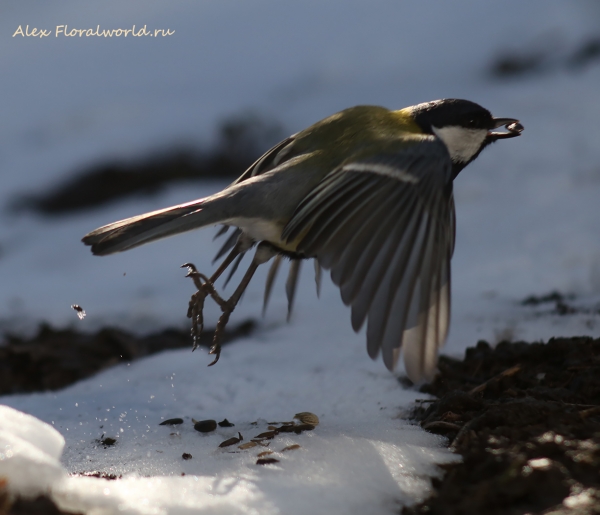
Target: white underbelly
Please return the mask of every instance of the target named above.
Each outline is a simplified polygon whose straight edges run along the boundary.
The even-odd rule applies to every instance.
[[[281,238],[281,234],[283,230],[283,225],[262,219],[254,218],[236,218],[225,221],[227,224],[235,226],[241,229],[252,238],[257,241],[266,241],[274,244],[278,246],[282,246]]]

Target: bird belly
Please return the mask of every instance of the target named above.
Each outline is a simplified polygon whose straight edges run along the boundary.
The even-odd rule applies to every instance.
[[[258,218],[232,218],[225,223],[235,226],[239,228],[253,239],[257,241],[265,241],[271,243],[276,247],[289,252],[294,252],[296,248],[296,242],[287,243],[280,238],[285,225],[284,223]]]

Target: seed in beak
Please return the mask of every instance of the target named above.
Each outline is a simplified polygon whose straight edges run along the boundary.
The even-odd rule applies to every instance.
[[[511,132],[515,132],[519,133],[523,131],[525,129],[524,128],[522,124],[518,122],[514,122],[506,126],[506,129]]]

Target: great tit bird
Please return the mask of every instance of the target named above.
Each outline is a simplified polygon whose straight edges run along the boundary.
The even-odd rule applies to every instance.
[[[226,189],[205,198],[111,223],[86,234],[82,241],[98,256],[124,251],[161,238],[216,224],[237,227],[237,241],[226,260],[209,279],[189,266],[199,291],[192,298],[188,315],[201,324],[204,300],[209,294],[223,309],[211,351],[218,361],[222,330],[257,267],[273,257],[289,256],[293,261],[314,258],[319,266],[330,271],[332,280],[340,289],[343,302],[351,307],[352,328],[357,332],[367,320],[367,351],[374,360],[381,350],[386,367],[393,371],[402,350],[407,376],[415,382],[434,377],[438,352],[447,337],[450,318],[450,263],[455,241],[455,212],[452,181],[490,143],[520,135],[524,127],[514,118],[494,118],[489,111],[471,101],[445,98],[393,111],[379,106],[356,106],[333,114],[271,148]],[[222,300],[212,284],[234,260],[256,244],[257,249],[250,267],[230,300]]]

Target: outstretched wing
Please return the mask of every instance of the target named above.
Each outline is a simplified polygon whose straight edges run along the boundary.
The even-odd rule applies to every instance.
[[[447,335],[450,316],[450,263],[454,242],[454,207],[452,195],[451,162],[446,149],[442,143],[431,138],[405,145],[396,143],[387,150],[351,160],[329,174],[303,201],[284,230],[283,237],[289,241],[299,241],[298,250],[309,257],[316,257],[323,268],[330,269],[333,282],[340,287],[343,302],[352,307],[352,326],[357,332],[368,318],[367,345],[369,355],[374,358],[382,351],[384,363],[391,371],[396,364],[402,346],[407,374],[414,382],[433,375],[437,360],[437,354]]]

